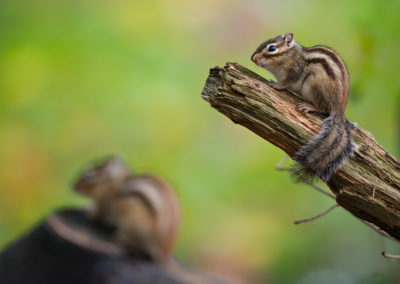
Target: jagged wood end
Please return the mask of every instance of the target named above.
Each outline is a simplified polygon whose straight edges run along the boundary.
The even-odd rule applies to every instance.
[[[268,81],[255,73],[236,63],[228,63],[223,67],[215,67],[211,69],[201,96],[214,108],[229,118],[235,123],[240,124],[283,150],[291,157],[303,145],[320,130],[323,117],[315,114],[304,114],[296,110],[296,105],[303,100],[299,97],[287,91],[278,91],[268,86]],[[353,138],[357,146],[354,157],[347,162],[330,180],[327,184],[336,197],[337,203],[358,218],[373,224],[400,242],[400,161],[388,153],[382,146],[377,143],[372,134],[356,126],[353,133]]]

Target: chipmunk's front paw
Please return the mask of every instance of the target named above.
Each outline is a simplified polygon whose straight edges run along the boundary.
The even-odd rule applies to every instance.
[[[287,87],[278,82],[272,82],[274,81],[270,82],[269,81],[269,85],[273,88],[277,90],[285,90]]]
[[[315,112],[316,110],[314,106],[308,103],[302,102],[304,103],[299,103],[296,107],[297,110],[301,112],[307,114],[305,113]]]

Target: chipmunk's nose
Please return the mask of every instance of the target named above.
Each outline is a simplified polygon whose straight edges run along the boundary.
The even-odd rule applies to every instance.
[[[251,57],[251,60],[256,63],[256,58],[254,53]]]

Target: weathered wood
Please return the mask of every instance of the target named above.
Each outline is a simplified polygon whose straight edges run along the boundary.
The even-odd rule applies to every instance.
[[[236,63],[227,63],[224,68],[218,67],[212,68],[202,93],[202,97],[214,108],[228,117],[235,123],[242,125],[286,152],[292,158],[295,152],[320,130],[323,117],[315,114],[304,114],[296,110],[295,106],[303,100],[288,91],[278,91],[270,87],[267,80]],[[344,165],[331,179],[327,184],[335,195],[338,204],[360,219],[374,225],[394,238],[400,241],[400,162],[386,151],[379,145],[371,134],[360,127],[356,127],[354,131],[354,140],[358,147],[355,152],[355,156]]]

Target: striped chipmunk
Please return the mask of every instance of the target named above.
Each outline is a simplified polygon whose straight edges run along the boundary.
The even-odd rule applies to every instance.
[[[149,174],[133,175],[130,168],[122,161],[115,157],[110,157],[95,164],[84,171],[74,186],[75,191],[92,199],[94,204],[86,209],[90,221],[91,220],[106,224],[114,228],[113,240],[128,252],[143,255],[158,263],[163,264],[169,263],[172,247],[177,236],[180,220],[178,200],[172,187],[162,179],[154,175]]]
[[[74,187],[76,192],[91,198],[94,204],[86,209],[89,220],[108,225],[112,228],[112,240],[129,254],[143,257],[158,265],[177,281],[173,283],[210,283],[231,283],[214,276],[191,269],[177,261],[172,255],[173,246],[176,240],[180,225],[180,216],[179,203],[173,187],[163,179],[153,174],[133,174],[130,168],[121,160],[116,157],[110,157],[101,160],[87,167],[78,179]],[[136,278],[140,281],[140,273]],[[172,283],[169,280],[164,283]]]
[[[292,158],[301,165],[295,167],[294,174],[300,180],[308,180],[316,176],[327,182],[346,161],[354,155],[354,145],[352,139],[353,124],[347,121],[345,113],[349,90],[349,75],[343,60],[335,51],[325,46],[304,47],[296,42],[292,32],[268,40],[261,44],[251,56],[251,60],[256,64],[270,71],[276,78],[278,82],[272,82],[271,86],[278,90],[288,89],[299,95],[306,101],[297,105],[297,109],[303,113],[316,112],[329,116],[324,119],[321,131],[312,139],[298,150]]]

